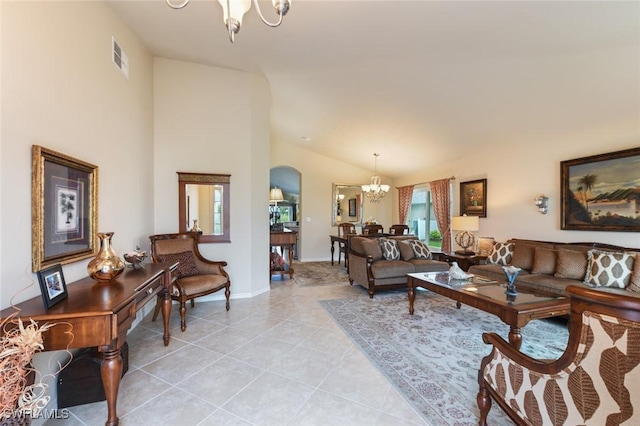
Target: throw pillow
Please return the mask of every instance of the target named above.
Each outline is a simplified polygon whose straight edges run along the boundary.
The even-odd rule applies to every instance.
[[[371,256],[374,261],[381,259],[383,256],[380,245],[376,239],[367,239],[369,238],[363,240],[361,245],[365,255],[367,256]]]
[[[588,266],[585,279],[585,284],[596,286],[623,288],[626,288],[629,284],[634,265],[635,256],[629,253],[619,252],[605,252],[597,250],[590,250],[588,253]]]
[[[524,270],[531,271],[533,266],[535,246],[519,242],[514,245],[513,255],[512,259],[510,263],[514,266],[520,268]]]
[[[422,259],[432,259],[432,254],[430,250],[426,244],[422,241],[418,240],[410,240],[409,243],[412,249],[415,258]]]
[[[585,252],[565,249],[559,249],[556,266],[555,277],[575,279],[582,281],[585,277],[587,266],[587,253]]]
[[[398,245],[400,252],[401,258],[403,261],[407,261],[412,259],[415,257],[414,252],[411,246],[408,241],[398,241]]]
[[[552,249],[541,247],[536,247],[534,253],[533,265],[531,271],[532,274],[538,274],[553,275],[555,271],[556,267],[556,260],[557,252]]]
[[[387,260],[400,260],[400,253],[397,241],[392,239],[384,238],[379,238],[379,242],[383,257]]]
[[[179,262],[178,266],[176,270],[178,278],[191,276],[196,275],[199,273],[195,263],[195,258],[192,251],[186,251],[184,252],[174,253],[159,255],[157,256],[160,262]]]
[[[514,245],[513,243],[508,243],[496,242],[493,247],[493,249],[487,260],[488,263],[493,264],[505,266],[509,265],[511,261],[513,255]]]
[[[629,285],[626,289],[635,292],[640,292],[640,253],[635,253],[635,258],[633,271],[631,276]]]

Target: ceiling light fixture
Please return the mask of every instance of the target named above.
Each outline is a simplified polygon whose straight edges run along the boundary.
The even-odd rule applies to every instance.
[[[228,30],[230,40],[233,44],[235,34],[237,34],[241,28],[243,16],[251,7],[251,0],[218,0],[222,7],[224,16],[223,20]],[[264,24],[271,27],[278,27],[282,22],[283,18],[287,13],[290,7],[291,0],[271,0],[278,16],[277,22],[269,22],[263,15],[257,0],[253,0],[257,11]],[[180,3],[174,4],[169,0],[165,0],[168,6],[174,9],[183,9],[191,0],[184,0]]]
[[[380,185],[381,180],[377,174],[377,157],[380,155],[377,153],[373,153],[375,160],[374,170],[374,174],[371,178],[371,181],[369,185],[362,185],[362,189],[364,193],[370,200],[370,202],[376,203],[380,201],[380,199],[386,195],[390,188],[389,185]]]

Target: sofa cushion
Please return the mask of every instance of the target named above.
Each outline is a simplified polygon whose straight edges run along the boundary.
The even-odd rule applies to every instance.
[[[413,251],[415,258],[422,259],[432,259],[432,254],[430,250],[426,244],[422,241],[418,240],[410,240],[409,243]]]
[[[408,241],[399,241],[398,243],[398,247],[400,251],[400,256],[402,261],[408,261],[414,258],[415,257],[414,252],[411,246]]]
[[[398,245],[398,241],[390,239],[384,238],[379,238],[378,240],[380,247],[382,251],[383,258],[387,260],[400,260],[400,251]]]
[[[542,247],[536,247],[534,251],[534,258],[533,265],[531,271],[532,274],[542,274],[553,275],[555,271],[556,267],[556,258],[557,254],[556,250],[551,249]]]
[[[447,262],[438,261],[430,259],[421,259],[415,258],[409,261],[414,265],[414,272],[444,272],[448,271],[450,267]]]
[[[371,256],[374,261],[382,259],[383,257],[382,251],[377,239],[363,238],[360,242],[361,247],[365,256]]]
[[[371,271],[374,278],[377,279],[392,278],[403,277],[410,273],[414,272],[414,267],[412,263],[399,260],[378,260],[380,261],[373,262],[371,266]]]
[[[187,277],[195,275],[199,273],[195,263],[195,258],[192,251],[186,251],[184,252],[163,254],[157,255],[159,262],[174,262],[178,261],[179,263],[176,270],[178,278]]]
[[[487,260],[488,263],[493,264],[502,265],[506,266],[510,264],[513,254],[514,244],[510,243],[496,242],[493,247],[492,253],[490,255]]]
[[[634,266],[635,257],[632,253],[618,252],[608,252],[597,250],[590,250],[588,253],[588,266],[585,278],[585,283],[597,286],[626,288],[629,284]]]
[[[636,258],[634,263],[634,267],[627,290],[635,292],[640,292],[640,253],[635,253]]]
[[[518,242],[514,245],[513,255],[512,259],[510,263],[514,266],[531,272],[533,266],[535,246]]]
[[[560,248],[562,249],[558,249],[555,276],[557,277],[575,279],[583,281],[585,277],[587,266],[587,253],[583,251],[578,251]]]
[[[582,282],[572,279],[556,277],[554,275],[538,274],[526,274],[517,276],[516,284],[518,289],[528,289],[539,293],[560,296],[564,296],[566,287],[572,285],[585,286]]]

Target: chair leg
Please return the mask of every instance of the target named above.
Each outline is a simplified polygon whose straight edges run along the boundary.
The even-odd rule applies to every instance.
[[[195,303],[194,299],[191,299],[191,308],[194,308],[195,307]]]
[[[489,411],[491,407],[491,398],[487,390],[482,382],[479,391],[477,395],[477,404],[479,408],[480,413],[479,426],[487,426],[487,418]]]
[[[160,311],[164,296],[161,296],[161,294],[158,294],[154,311],[152,318],[152,322],[155,321]]]
[[[186,329],[186,301],[181,301],[180,304],[181,327],[181,331],[184,332]]]
[[[226,310],[229,311],[230,307],[229,298],[230,300],[230,284],[228,284],[225,288],[226,306]]]

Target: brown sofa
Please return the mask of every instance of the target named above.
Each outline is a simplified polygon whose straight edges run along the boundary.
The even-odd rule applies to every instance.
[[[520,239],[512,239],[494,246],[494,251],[485,264],[474,265],[469,268],[469,273],[484,276],[494,280],[505,281],[502,265],[507,264],[513,265],[522,269],[516,279],[516,287],[534,290],[553,295],[565,296],[565,288],[570,285],[585,287],[604,287],[611,284],[607,280],[607,273],[622,275],[617,279],[627,282],[626,291],[640,298],[640,249],[627,248],[599,243],[568,243],[550,242]],[[611,257],[611,253],[629,253],[635,260],[625,257],[630,268],[626,270],[619,265],[615,271],[602,271],[602,262],[598,263],[598,255],[606,263]]]
[[[368,289],[369,297],[373,298],[375,291],[404,288],[407,286],[407,273],[446,271],[450,268],[448,263],[425,258],[416,258],[413,250],[408,243],[409,240],[417,240],[416,236],[405,235],[403,236],[395,236],[381,237],[397,241],[400,253],[400,260],[388,260],[383,257],[383,252],[380,245],[380,237],[368,237],[358,236],[350,237],[348,254],[349,258],[348,269],[350,284],[356,283]]]

